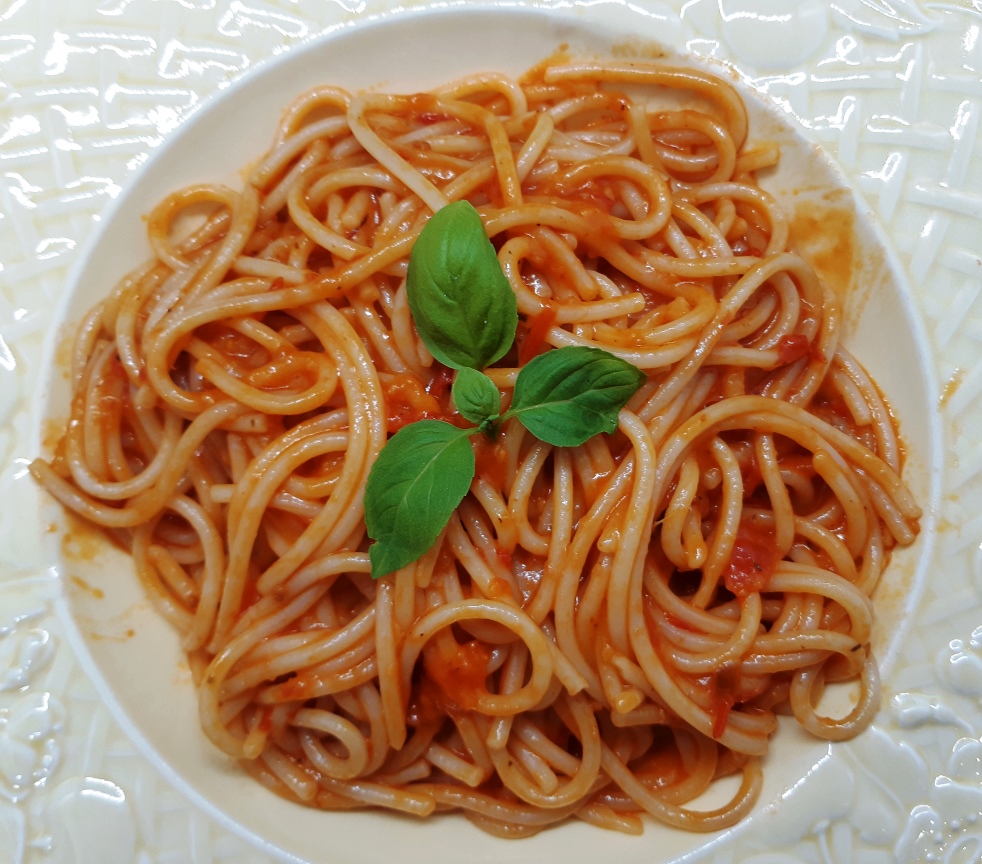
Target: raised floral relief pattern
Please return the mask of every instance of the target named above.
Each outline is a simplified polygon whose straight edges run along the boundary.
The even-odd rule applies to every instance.
[[[63,627],[55,611],[57,584],[53,579],[8,581],[0,594],[0,860],[4,864],[148,864],[152,861],[257,862],[268,860],[197,812],[184,796],[174,790],[124,736],[76,662],[70,645],[56,634]]]
[[[911,277],[934,349],[947,450],[937,549],[916,622],[896,659],[877,724],[856,742],[834,746],[799,787],[773,805],[776,818],[704,853],[701,860],[724,864],[970,862],[982,860],[982,505],[982,363],[982,245],[977,226],[982,213],[982,17],[977,4],[932,4],[901,0],[680,0],[655,6],[671,39],[697,53],[732,61],[747,80],[797,118],[808,136],[829,150],[877,212]],[[303,4],[290,0],[107,0],[89,5],[22,0],[0,4],[0,498],[4,512],[32,512],[38,498],[24,471],[34,446],[32,397],[40,382],[44,337],[71,263],[104,209],[153,150],[202,100],[260,61],[338,24],[397,5],[386,0]],[[79,668],[58,616],[58,579],[36,536],[0,513],[0,861],[67,864],[187,861],[262,862],[270,859],[194,808],[127,739]]]

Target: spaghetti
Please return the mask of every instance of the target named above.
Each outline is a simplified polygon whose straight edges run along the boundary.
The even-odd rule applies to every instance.
[[[199,687],[201,723],[210,740],[278,794],[324,809],[385,808],[419,816],[456,809],[488,832],[517,838],[572,818],[640,834],[645,814],[676,827],[710,832],[747,815],[761,788],[760,762],[782,711],[819,738],[847,739],[870,722],[880,695],[871,647],[872,592],[894,546],[914,542],[920,511],[900,479],[902,453],[886,404],[840,341],[836,298],[788,244],[787,218],[755,178],[779,160],[776,146],[748,143],[745,106],[729,84],[701,71],[653,63],[553,62],[517,81],[495,74],[468,77],[421,95],[358,94],[321,86],[295,101],[241,192],[203,184],[171,194],[148,217],[152,260],[128,276],[83,320],[75,340],[71,416],[53,459],[34,461],[30,471],[54,497],[129,548],[145,590],[181,635]],[[371,578],[362,499],[367,474],[389,435],[418,418],[455,419],[449,369],[435,362],[416,334],[404,291],[408,252],[432,212],[459,198],[475,204],[517,300],[521,323],[513,350],[487,371],[507,405],[519,368],[541,352],[569,344],[602,348],[643,369],[648,379],[619,415],[619,429],[574,448],[551,447],[509,420],[495,440],[474,438],[477,476],[437,542],[420,560],[378,581]],[[858,680],[860,696],[847,717],[830,719],[815,707],[827,682]],[[741,782],[730,802],[710,811],[689,805],[719,777],[737,774]]]

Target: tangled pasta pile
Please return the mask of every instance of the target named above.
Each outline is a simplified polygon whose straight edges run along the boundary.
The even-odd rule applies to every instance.
[[[746,108],[729,84],[702,71],[654,63],[556,63],[542,64],[520,81],[480,74],[419,95],[351,94],[326,86],[301,96],[285,113],[271,149],[250,173],[242,191],[199,185],[167,196],[148,217],[153,258],[122,281],[80,325],[74,353],[71,416],[55,455],[30,469],[50,494],[131,549],[138,576],[163,615],[180,631],[197,679],[202,727],[212,741],[278,794],[324,809],[378,807],[421,816],[455,809],[492,834],[523,837],[572,816],[607,828],[640,833],[644,814],[683,829],[709,831],[733,824],[749,811],[761,788],[760,762],[782,711],[819,738],[844,739],[866,726],[879,703],[870,596],[894,546],[915,540],[919,510],[900,479],[901,451],[887,406],[863,370],[840,343],[835,296],[789,246],[787,217],[755,179],[780,158],[775,145],[748,143]],[[378,581],[371,578],[363,504],[366,477],[389,435],[419,418],[458,418],[449,393],[454,371],[435,361],[416,333],[405,292],[407,260],[416,238],[434,211],[463,198],[475,205],[518,302],[518,335],[513,349],[487,371],[507,406],[519,369],[542,352],[568,345],[600,347],[642,369],[647,379],[619,415],[618,429],[573,448],[548,446],[510,419],[494,438],[475,434],[476,478],[436,543],[417,561]],[[847,717],[830,720],[815,709],[826,682],[858,680],[861,696]],[[709,812],[688,805],[718,777],[741,775],[733,800]]]

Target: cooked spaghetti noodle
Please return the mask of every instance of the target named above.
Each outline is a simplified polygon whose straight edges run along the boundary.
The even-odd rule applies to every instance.
[[[555,63],[540,66],[519,82],[492,73],[463,79],[423,95],[350,94],[327,86],[305,94],[286,111],[271,148],[239,191],[204,184],[171,194],[152,211],[147,227],[154,256],[85,317],[75,341],[71,417],[54,458],[34,461],[31,472],[54,497],[130,549],[139,578],[163,615],[180,631],[196,675],[202,727],[212,742],[275,792],[321,809],[386,808],[420,816],[456,809],[491,833],[517,838],[572,817],[608,828],[640,833],[644,813],[676,827],[709,832],[748,814],[761,788],[760,762],[782,711],[819,738],[846,739],[867,725],[879,702],[871,594],[894,546],[915,540],[919,510],[900,478],[902,452],[886,405],[868,376],[840,343],[837,300],[788,244],[788,220],[754,175],[778,162],[777,146],[749,143],[745,107],[730,85],[701,71],[651,63]],[[477,477],[438,541],[420,560],[378,581],[371,579],[362,501],[366,476],[389,434],[421,417],[454,419],[450,370],[435,362],[415,333],[404,289],[408,254],[430,214],[458,198],[476,205],[519,304],[519,334],[512,352],[488,371],[507,405],[519,367],[541,352],[569,344],[601,347],[645,370],[648,380],[620,414],[618,431],[573,448],[552,448],[509,420],[494,442],[476,435]],[[860,694],[848,717],[824,717],[816,707],[826,683],[857,680]],[[689,805],[719,776],[742,777],[730,802],[711,811]]]

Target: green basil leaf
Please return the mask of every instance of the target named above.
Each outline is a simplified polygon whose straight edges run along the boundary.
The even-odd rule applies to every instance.
[[[483,369],[502,357],[513,344],[517,326],[517,305],[514,293],[498,262],[494,248],[486,234],[480,216],[467,201],[457,201],[436,212],[422,230],[410,254],[407,277],[408,302],[419,334],[434,357],[444,364],[458,369],[464,367]]]
[[[451,393],[454,404],[462,416],[469,421],[478,425],[498,419],[500,413],[500,395],[498,389],[488,376],[471,368],[464,367],[458,371],[453,384]]]
[[[422,420],[403,427],[386,443],[372,467],[366,485],[364,501],[366,527],[369,535],[376,542],[369,547],[373,578],[379,578],[418,559],[431,547],[468,490],[475,471],[475,460],[468,438],[475,430],[463,430],[439,420]]]
[[[535,358],[522,368],[517,378],[511,407],[505,417],[516,416],[525,427],[540,439],[556,446],[577,446],[599,432],[613,432],[617,427],[617,414],[646,379],[646,374],[629,363],[601,349],[571,346],[549,351]]]

